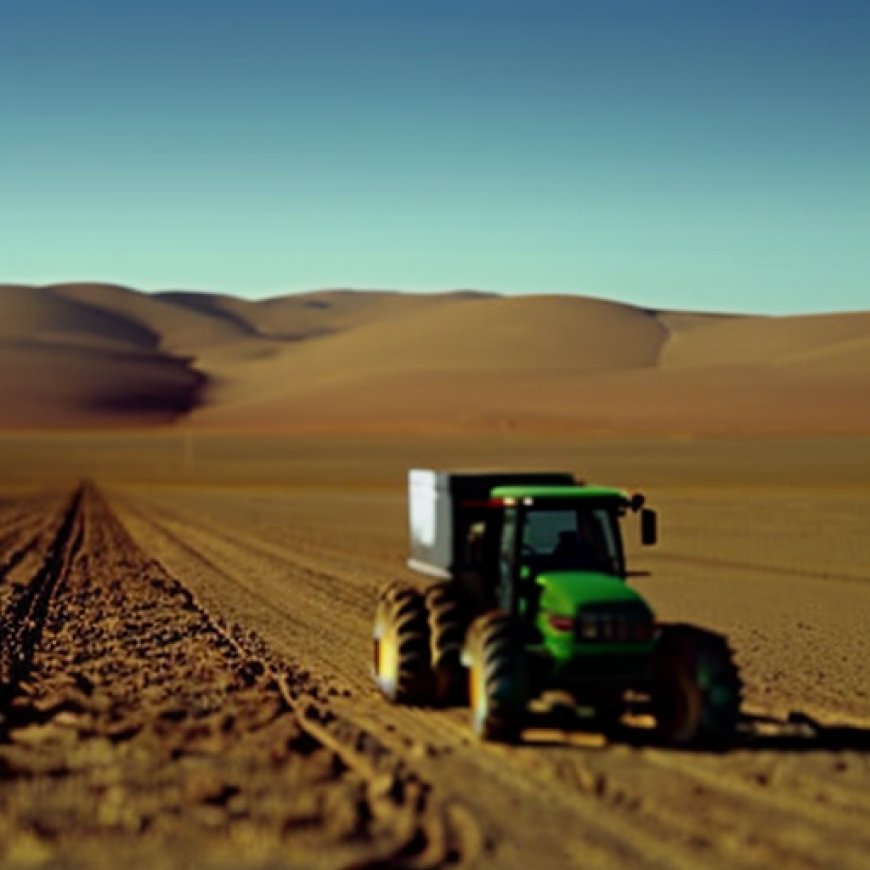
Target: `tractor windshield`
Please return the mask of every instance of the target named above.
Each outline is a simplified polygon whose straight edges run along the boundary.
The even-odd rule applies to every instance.
[[[575,570],[592,571],[621,576],[623,572],[622,558],[617,521],[613,511],[606,508],[584,505],[536,506],[525,510],[521,544],[521,561],[537,574],[547,570]]]

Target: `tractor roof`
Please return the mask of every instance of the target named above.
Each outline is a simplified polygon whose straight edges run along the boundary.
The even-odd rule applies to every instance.
[[[623,503],[628,502],[628,496],[626,492],[616,488],[592,485],[556,486],[535,485],[523,486],[496,486],[491,491],[491,497],[499,499],[575,499],[616,500]]]

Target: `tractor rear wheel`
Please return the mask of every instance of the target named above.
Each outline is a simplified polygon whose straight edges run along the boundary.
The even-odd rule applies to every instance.
[[[657,642],[653,672],[653,710],[659,735],[668,744],[687,746],[726,746],[733,740],[740,715],[742,684],[732,653],[723,636],[689,625],[675,624],[663,626]]]
[[[395,703],[406,704],[425,704],[431,700],[432,675],[429,660],[429,631],[425,601],[418,591],[404,584],[396,583],[385,589],[379,596],[373,631],[373,669],[375,680],[384,696]]]
[[[469,666],[468,687],[471,710],[472,726],[476,734],[483,739],[501,742],[515,742],[520,738],[527,705],[527,692],[524,657],[515,627],[508,615],[500,611],[492,611],[479,617],[471,624],[466,644],[466,653]]]
[[[444,705],[464,703],[466,699],[466,682],[461,661],[461,656],[467,623],[462,599],[456,583],[448,581],[435,583],[426,590],[425,597],[429,628],[434,702]]]

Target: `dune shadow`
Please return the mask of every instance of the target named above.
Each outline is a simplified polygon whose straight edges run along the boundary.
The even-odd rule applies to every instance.
[[[260,338],[264,337],[258,328],[241,315],[227,308],[221,307],[222,297],[216,294],[179,291],[163,291],[156,294],[161,300],[177,307],[188,309],[215,320],[222,321],[235,327],[242,335]]]
[[[97,391],[86,402],[87,407],[102,414],[110,414],[121,420],[127,417],[147,417],[170,422],[186,416],[205,403],[207,390],[212,386],[212,379],[194,366],[192,359],[166,356],[160,357],[141,355],[140,361],[146,366],[142,372],[132,371],[122,380],[117,389]],[[118,360],[125,363],[136,362],[137,356],[128,354]]]

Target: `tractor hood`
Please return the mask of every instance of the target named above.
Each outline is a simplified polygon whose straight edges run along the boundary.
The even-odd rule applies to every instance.
[[[642,597],[622,580],[614,576],[595,572],[561,571],[545,571],[537,576],[535,581],[542,589],[540,600],[540,609],[554,614],[573,615],[580,608],[587,605],[638,603],[647,607]]]

